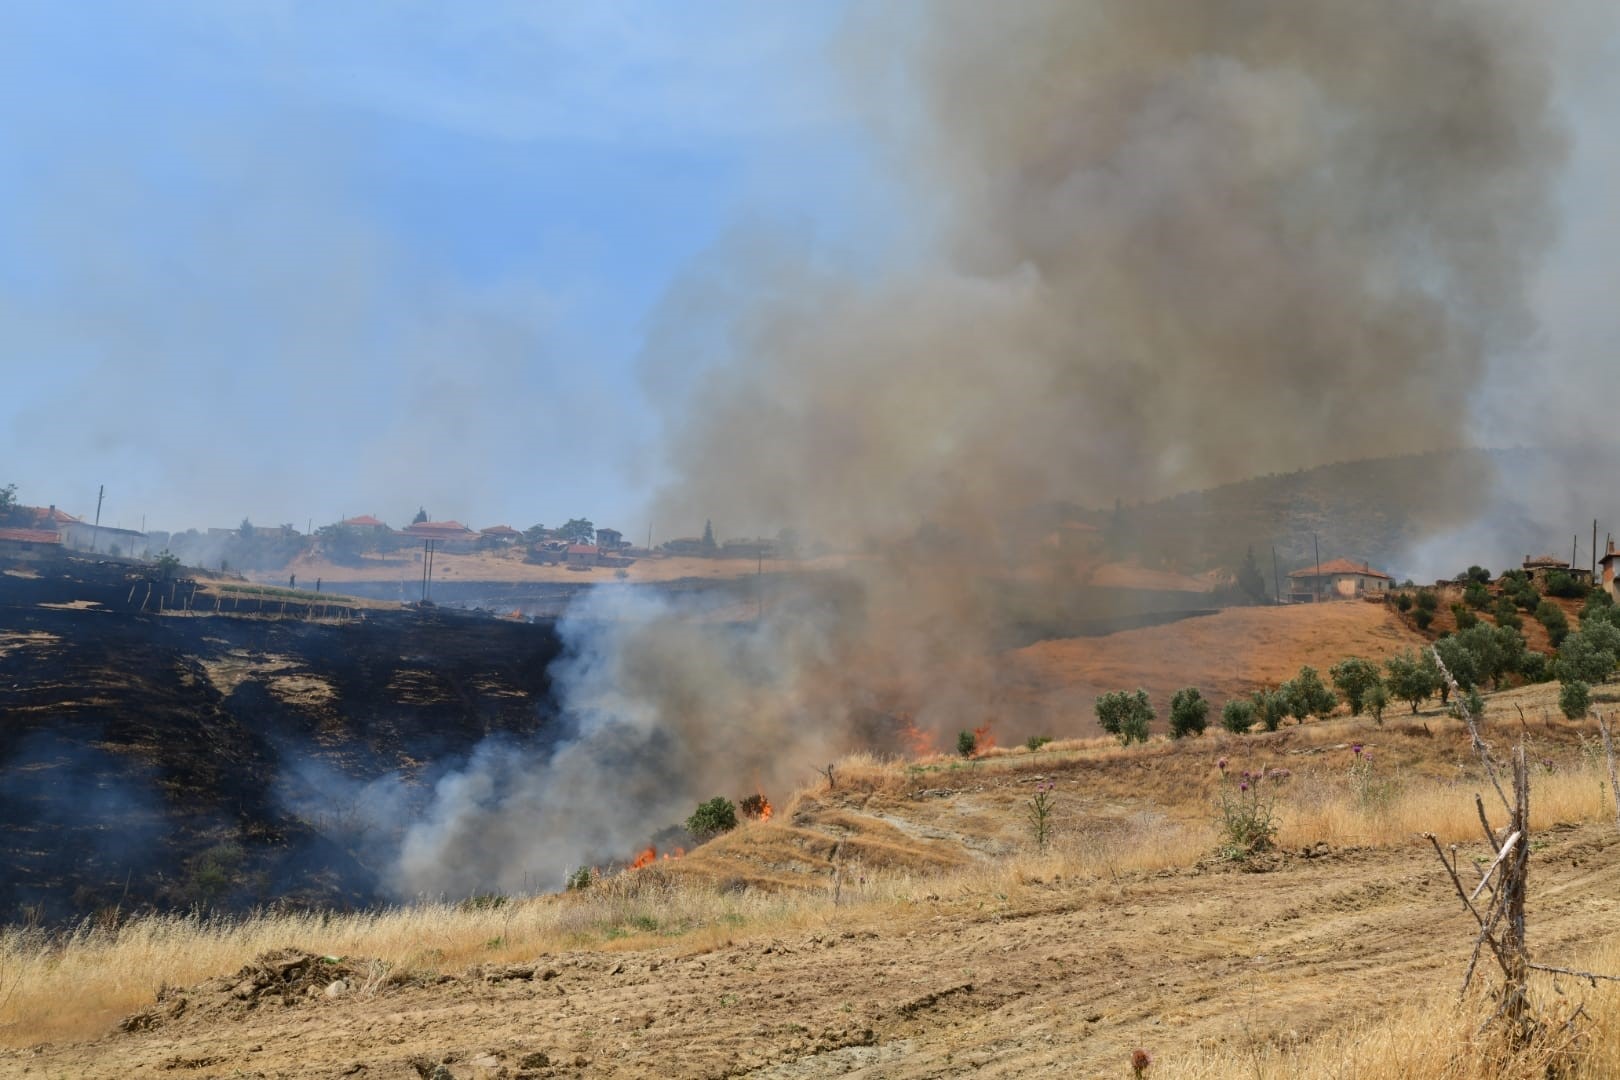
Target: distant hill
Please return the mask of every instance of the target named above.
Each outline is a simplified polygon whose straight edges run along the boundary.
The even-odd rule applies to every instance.
[[[1403,579],[1449,576],[1473,563],[1499,571],[1527,554],[1551,551],[1568,557],[1573,536],[1579,535],[1579,563],[1590,560],[1592,520],[1599,519],[1599,551],[1607,531],[1620,531],[1620,445],[1604,443],[1589,447],[1462,450],[1339,463],[1285,474],[1273,474],[1152,502],[1088,510],[1069,508],[1062,516],[1097,526],[1109,557],[1139,560],[1142,565],[1193,573],[1238,566],[1251,545],[1269,585],[1274,546],[1280,573],[1313,563],[1313,532],[1323,560],[1339,557],[1364,560]]]

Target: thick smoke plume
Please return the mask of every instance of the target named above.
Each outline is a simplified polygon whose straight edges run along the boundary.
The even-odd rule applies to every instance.
[[[1480,0],[1272,0],[1053,0],[1006,5],[943,1],[901,9],[886,4],[850,27],[850,71],[926,221],[925,253],[859,284],[768,261],[723,268],[730,317],[719,331],[684,325],[681,309],[665,310],[649,362],[690,363],[674,342],[725,342],[669,418],[671,481],[654,520],[723,523],[733,535],[786,529],[866,556],[850,561],[833,588],[777,605],[749,632],[700,629],[667,611],[640,614],[582,640],[564,694],[581,734],[539,769],[481,768],[441,785],[432,820],[406,845],[405,878],[413,887],[446,888],[493,880],[500,864],[559,872],[609,846],[625,851],[708,795],[806,776],[825,751],[851,742],[861,716],[907,717],[937,734],[995,719],[994,628],[1007,585],[1026,575],[1030,510],[1054,502],[1142,498],[1287,467],[1468,444],[1468,398],[1492,360],[1525,351],[1533,330],[1525,288],[1553,233],[1548,187],[1564,148],[1550,113],[1549,55],[1527,10]],[[704,296],[707,283],[695,280],[678,297]]]

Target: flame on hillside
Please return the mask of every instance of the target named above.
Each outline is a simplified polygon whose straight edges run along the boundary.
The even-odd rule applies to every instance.
[[[982,725],[973,728],[975,753],[982,753],[996,745],[995,737],[991,730],[991,721],[987,721]]]
[[[754,795],[749,795],[740,801],[739,809],[745,817],[762,822],[768,822],[774,814],[774,808],[762,791],[756,791]]]

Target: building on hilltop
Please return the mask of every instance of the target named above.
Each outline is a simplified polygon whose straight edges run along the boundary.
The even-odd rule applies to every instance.
[[[478,532],[487,545],[510,545],[518,542],[524,537],[521,532],[505,524],[501,524],[482,529]]]
[[[53,557],[62,551],[62,542],[60,534],[52,529],[22,528],[8,528],[0,528],[0,556],[30,561],[36,561]]]
[[[1600,578],[1598,583],[1612,598],[1620,599],[1620,593],[1616,581],[1617,564],[1620,564],[1620,549],[1616,548],[1612,537],[1607,541],[1605,554],[1598,559],[1600,570]]]
[[[1526,555],[1521,568],[1532,580],[1538,588],[1544,588],[1549,577],[1554,573],[1564,573],[1581,583],[1590,583],[1590,569],[1572,566],[1570,562],[1550,554],[1535,556]]]
[[[418,541],[433,541],[437,552],[472,552],[475,548],[481,535],[462,524],[453,520],[444,522],[417,522],[399,531],[399,535]]]
[[[1341,558],[1290,572],[1289,577],[1289,602],[1304,603],[1342,599],[1349,600],[1387,591],[1392,583],[1391,576],[1373,569],[1366,563]]]

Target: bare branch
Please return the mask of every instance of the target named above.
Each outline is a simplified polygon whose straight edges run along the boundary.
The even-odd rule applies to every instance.
[[[1476,716],[1469,708],[1459,686],[1441,658],[1436,648],[1431,646],[1430,651],[1441,674],[1452,694],[1456,694],[1458,701],[1458,711],[1464,720],[1470,733],[1472,746],[1480,758],[1487,775],[1502,801],[1504,808],[1511,813],[1513,808],[1501,784],[1496,767],[1490,756],[1489,747],[1480,736]]]

